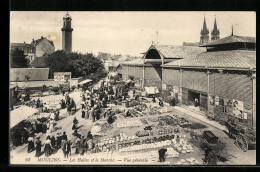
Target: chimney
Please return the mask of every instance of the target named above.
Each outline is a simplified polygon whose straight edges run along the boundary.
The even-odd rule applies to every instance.
[[[41,36],[41,39],[43,39],[43,36]]]

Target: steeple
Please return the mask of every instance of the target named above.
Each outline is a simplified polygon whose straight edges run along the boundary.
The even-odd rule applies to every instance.
[[[211,41],[214,41],[219,39],[220,38],[219,34],[220,35],[219,29],[217,28],[216,15],[215,17],[214,26],[212,31],[211,34]]]
[[[205,17],[205,14],[204,16],[203,29],[205,32],[207,29]]]
[[[205,44],[207,44],[209,41],[209,31],[206,25],[206,22],[205,15],[204,13],[204,17],[203,28],[201,30],[200,35],[201,33],[200,40],[200,45]]]

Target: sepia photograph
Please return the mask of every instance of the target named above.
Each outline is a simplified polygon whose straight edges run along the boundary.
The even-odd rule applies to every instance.
[[[10,165],[124,165],[131,166],[142,165],[165,166],[212,166],[256,165],[256,12],[251,11],[123,11],[10,11],[9,97],[9,145]]]

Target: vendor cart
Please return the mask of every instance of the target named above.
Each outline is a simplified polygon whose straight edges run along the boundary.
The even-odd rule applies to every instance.
[[[248,150],[249,146],[253,148],[254,150],[256,147],[256,132],[254,130],[240,126],[240,125],[232,123],[233,122],[229,121],[225,123],[225,124],[228,129],[230,136],[230,137],[235,139],[235,142],[236,146],[245,152]]]

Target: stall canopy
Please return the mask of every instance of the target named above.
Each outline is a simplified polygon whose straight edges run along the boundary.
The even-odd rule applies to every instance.
[[[91,79],[87,79],[83,81],[78,84],[83,85],[92,81]]]
[[[148,94],[158,94],[159,92],[158,88],[156,87],[145,87],[145,92]]]
[[[35,114],[36,112],[36,115],[39,111],[39,110],[26,106],[22,106],[18,108],[11,111],[10,112],[10,125],[11,129],[13,127],[23,120],[27,119],[30,116]]]

